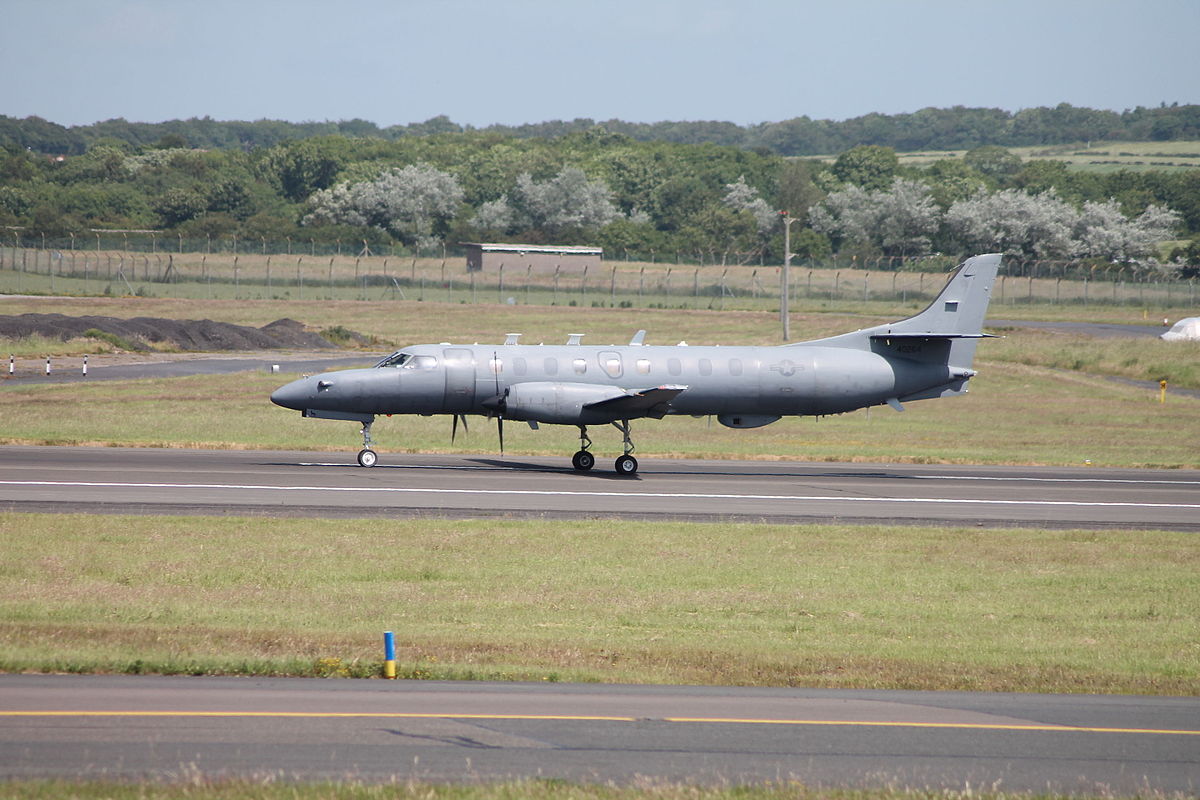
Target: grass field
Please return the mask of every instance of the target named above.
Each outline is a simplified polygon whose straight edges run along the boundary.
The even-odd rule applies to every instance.
[[[259,781],[223,780],[195,778],[180,784],[129,784],[100,782],[22,781],[0,784],[0,798],[30,800],[209,800],[216,797],[225,800],[885,800],[1009,800],[1016,798],[1064,798],[1068,795],[1029,794],[971,789],[960,792],[955,791],[884,789],[819,789],[788,781],[765,786],[700,787],[643,780],[632,786],[573,784],[557,780],[530,780],[505,783],[444,785],[415,782],[374,786],[350,783],[294,785],[281,783],[272,778]],[[1173,796],[1144,791],[1136,796],[1149,800],[1172,800]],[[1103,794],[1104,800],[1117,800],[1121,795]],[[1070,798],[1088,797],[1075,793]]]
[[[1008,149],[1023,160],[1053,160],[1066,162],[1071,169],[1093,171],[1134,170],[1175,170],[1200,168],[1200,142],[1193,141],[1127,142],[1079,143],[1051,146],[1014,147]],[[897,153],[902,164],[924,165],[943,158],[961,158],[967,150],[951,151],[929,151]],[[827,156],[824,160],[833,161],[837,156]]]
[[[381,631],[395,630],[402,676],[418,677],[1061,692],[1200,694],[1200,647],[1194,622],[1200,612],[1200,541],[1190,534],[818,525],[813,526],[529,521],[320,520],[0,514],[0,670],[337,675],[376,675],[381,667]]]

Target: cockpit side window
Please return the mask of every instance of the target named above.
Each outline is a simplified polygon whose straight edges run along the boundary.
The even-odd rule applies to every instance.
[[[376,367],[381,368],[426,369],[431,369],[437,366],[437,358],[429,355],[415,355],[405,352],[398,352],[380,362]]]
[[[382,361],[376,365],[377,368],[392,367],[402,367],[413,357],[412,354],[404,352],[397,352]]]

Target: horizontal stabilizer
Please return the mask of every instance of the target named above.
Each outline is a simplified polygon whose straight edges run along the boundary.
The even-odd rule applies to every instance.
[[[890,333],[877,333],[870,336],[871,340],[914,339],[928,340],[941,339],[965,339],[998,338],[994,334],[980,333],[963,333],[907,332]]]
[[[634,392],[622,396],[585,404],[584,408],[593,411],[601,411],[616,418],[632,419],[646,417],[660,419],[669,413],[669,402],[686,389],[686,386],[660,386],[660,387]]]

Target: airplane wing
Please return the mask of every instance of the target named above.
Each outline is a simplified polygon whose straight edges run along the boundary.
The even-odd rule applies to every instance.
[[[632,419],[646,417],[661,419],[669,412],[670,401],[687,388],[686,386],[667,385],[633,392],[620,396],[585,404],[583,408],[613,415],[617,418]]]

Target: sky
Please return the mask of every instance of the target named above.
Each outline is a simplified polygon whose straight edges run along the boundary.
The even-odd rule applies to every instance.
[[[445,115],[463,125],[518,124],[585,117],[601,121],[723,120],[745,125],[799,117],[841,120],[869,113],[898,114],[930,107],[994,107],[1010,111],[1062,103],[1119,111],[1145,105],[1200,103],[1200,0],[703,0],[109,0],[0,0],[0,114],[18,118],[34,115],[68,126],[119,118],[146,123],[208,116],[215,119],[311,121],[365,119],[384,127]]]

